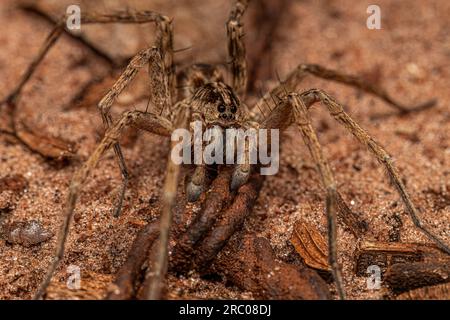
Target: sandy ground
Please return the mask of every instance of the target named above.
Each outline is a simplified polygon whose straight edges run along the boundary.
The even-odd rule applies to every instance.
[[[450,144],[450,70],[449,66],[450,52],[450,3],[446,1],[377,1],[382,11],[382,30],[367,30],[366,23],[368,1],[293,1],[272,43],[272,80],[276,70],[282,77],[301,62],[316,63],[378,81],[399,100],[413,104],[435,97],[439,99],[437,107],[419,113],[400,116],[382,101],[351,88],[311,78],[302,85],[304,89],[315,87],[327,90],[346,106],[347,111],[392,154],[425,224],[436,234],[450,244]],[[67,110],[66,106],[85,84],[109,71],[108,64],[65,35],[52,50],[25,89],[19,107],[18,120],[47,135],[59,137],[76,143],[78,159],[65,166],[55,165],[4,136],[0,136],[0,178],[16,174],[25,179],[27,187],[21,196],[0,189],[0,203],[7,203],[0,217],[2,222],[38,220],[48,230],[56,232],[70,178],[102,136],[102,123],[95,106]],[[111,209],[120,181],[120,175],[112,151],[108,153],[91,176],[79,201],[63,264],[52,281],[63,283],[68,265],[78,265],[87,279],[95,279],[98,290],[106,288],[123,262],[136,233],[143,224],[158,216],[168,145],[164,138],[143,134],[125,145],[124,152],[132,177],[127,193],[123,215],[117,219],[111,218]],[[312,116],[344,198],[369,226],[368,239],[388,241],[396,229],[394,221],[401,220],[400,241],[427,242],[426,238],[416,230],[400,202],[398,194],[389,186],[383,170],[366,150],[361,146],[324,111],[316,107]],[[294,222],[300,219],[310,222],[325,235],[324,195],[313,163],[296,128],[290,128],[283,136],[284,144],[279,174],[267,178],[254,211],[243,227],[269,239],[279,259],[288,260],[291,253],[289,239]],[[213,62],[226,61],[225,23],[230,5],[227,0],[207,4],[202,1],[171,1],[131,2],[128,7],[153,9],[174,17],[176,48],[193,47],[177,55],[176,60],[184,62]],[[13,1],[2,1],[0,5],[0,78],[0,99],[11,90],[49,32],[49,24],[41,19],[13,8]],[[0,299],[29,299],[50,262],[55,240],[51,240],[30,248],[0,240]],[[83,28],[89,38],[117,59],[130,56],[152,40],[153,26],[99,27]],[[366,289],[366,278],[354,275],[353,254],[358,240],[343,228],[339,228],[339,259],[343,265],[344,283],[350,299],[382,298],[388,294],[386,286],[374,291]],[[170,295],[194,298],[252,298],[251,293],[193,276],[186,279],[169,278]],[[121,8],[122,1],[99,1],[100,9]],[[136,86],[120,102],[142,108],[146,103],[132,103]],[[274,80],[257,83],[264,89],[273,87]],[[4,130],[7,124],[2,111],[0,124]],[[246,36],[251,42],[253,30],[246,29]],[[64,1],[58,1],[58,6],[64,9]],[[104,92],[97,92],[99,100]],[[145,76],[139,79],[145,85]]]

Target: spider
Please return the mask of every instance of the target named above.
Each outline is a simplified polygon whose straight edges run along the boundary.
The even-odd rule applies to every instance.
[[[133,57],[124,71],[98,105],[106,129],[104,137],[89,158],[73,177],[58,234],[55,253],[51,264],[35,295],[36,300],[42,298],[62,257],[76,203],[85,182],[89,175],[106,151],[113,148],[118,160],[123,179],[114,211],[115,217],[120,214],[128,179],[128,174],[119,141],[124,129],[131,126],[161,136],[169,137],[176,128],[192,129],[189,124],[199,120],[206,129],[216,125],[224,129],[232,127],[237,128],[274,129],[283,131],[293,124],[297,127],[317,167],[326,195],[326,211],[328,230],[329,261],[339,297],[345,298],[341,272],[338,264],[336,244],[337,238],[336,212],[338,195],[335,180],[311,122],[308,110],[317,103],[321,103],[335,120],[346,128],[359,142],[367,147],[370,152],[386,170],[391,182],[398,192],[415,225],[444,251],[450,253],[449,247],[424,227],[389,153],[378,143],[345,112],[342,105],[326,92],[319,89],[312,89],[301,92],[295,91],[307,74],[359,88],[380,98],[403,113],[430,107],[435,101],[428,102],[412,107],[402,105],[390,97],[386,91],[357,77],[344,74],[317,65],[301,64],[288,75],[286,79],[260,99],[251,109],[242,102],[245,97],[247,80],[246,51],[243,38],[244,32],[241,20],[248,6],[249,0],[236,0],[226,25],[228,41],[229,69],[233,83],[226,85],[224,74],[218,66],[205,64],[195,64],[179,72],[175,73],[172,25],[168,17],[150,11],[132,12],[126,11],[109,14],[90,14],[82,16],[82,23],[155,23],[157,27],[157,37],[154,45],[141,51]],[[160,298],[163,280],[167,271],[168,242],[171,223],[181,165],[174,163],[169,156],[162,197],[163,207],[160,219],[160,244],[152,272],[153,279],[147,298],[152,299]],[[140,69],[147,66],[150,85],[149,105],[145,111],[126,111],[116,122],[111,118],[110,109],[117,98],[133,80]],[[186,193],[189,201],[196,201],[209,186],[208,165],[199,163],[187,184]],[[230,188],[235,191],[246,182],[252,169],[247,156],[244,162],[234,166]],[[54,39],[51,35],[41,52],[42,58]],[[65,28],[60,22],[57,28]],[[172,140],[171,149],[176,144]]]

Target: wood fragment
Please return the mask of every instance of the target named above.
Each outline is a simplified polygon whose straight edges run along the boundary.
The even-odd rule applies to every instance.
[[[245,220],[252,211],[252,209],[257,199],[265,177],[259,174],[258,170],[254,170],[254,172],[247,183],[240,187],[239,191],[233,202],[222,214],[222,215],[218,221],[205,237],[203,241],[197,247],[196,253],[194,258],[196,267],[197,269],[202,270],[209,267],[212,262],[234,234],[240,230]]]
[[[356,262],[355,271],[358,276],[367,276],[367,268],[371,265],[376,265],[380,267],[383,274],[391,265],[398,263],[416,262],[423,261],[426,256],[435,256],[440,254],[440,251],[437,246],[429,244],[408,243],[388,242],[383,242],[363,241],[358,246],[356,254]]]
[[[241,240],[233,242],[228,245],[215,264],[215,269],[226,277],[227,280],[243,290],[250,291],[257,299],[275,299],[279,300],[292,299],[321,300],[330,299],[329,291],[325,282],[316,272],[311,269],[278,261],[267,239],[253,235],[246,235]]]
[[[114,283],[109,287],[106,299],[109,300],[127,300],[135,297],[138,278],[140,277],[150,249],[159,235],[159,221],[155,221],[150,223],[149,223],[139,232],[134,241],[128,255],[126,262],[124,263],[116,274]]]
[[[47,136],[44,136],[29,128],[21,124],[20,128],[17,129],[15,134],[20,141],[29,149],[45,158],[55,160],[63,160],[71,158],[75,156],[75,144],[59,138]]]
[[[329,272],[331,271],[328,261],[328,245],[326,236],[324,236],[313,226],[304,221],[299,220],[295,223],[292,235],[290,240],[298,254],[302,257],[306,265],[312,268]],[[361,220],[348,206],[340,194],[337,192],[337,198],[338,216],[349,230],[357,239],[361,239],[367,231],[368,227],[366,222]]]
[[[388,268],[385,274],[385,281],[393,291],[397,293],[411,290],[417,288],[450,282],[450,258],[438,259],[434,261],[428,262],[420,262],[398,263],[393,265]]]
[[[106,300],[125,300],[137,298],[145,299],[143,289],[150,285],[144,281],[150,281],[150,279],[145,279],[146,270],[149,268],[148,261],[152,261],[155,259],[149,258],[155,256],[158,247],[159,227],[159,218],[149,223],[139,231],[130,249],[127,259],[116,274],[114,282],[110,286],[106,295]],[[185,223],[183,215],[186,205],[186,198],[183,191],[177,195],[177,203],[175,209],[174,224],[172,230],[172,237],[176,237],[179,232],[180,226]]]
[[[220,273],[230,282],[247,291],[251,291],[255,297],[263,299],[329,299],[328,287],[321,277],[311,269],[277,261],[272,249],[267,239],[249,235],[240,240],[239,233],[234,241],[229,242],[230,238],[239,231],[245,219],[251,212],[263,183],[264,177],[255,172],[246,184],[241,187],[232,204],[217,218],[217,222],[211,228],[204,238],[199,241],[190,258],[195,261],[195,268],[203,273],[214,272]],[[208,197],[205,203],[205,208],[213,207],[212,204],[225,201],[225,197]],[[226,173],[221,171],[217,179],[221,178]],[[175,253],[173,259],[181,259]]]
[[[47,289],[46,298],[50,300],[99,300],[104,298],[104,295],[108,286],[111,281],[111,275],[102,274],[88,271],[82,270],[81,277],[80,288],[68,288],[67,281],[52,281]]]
[[[180,273],[184,273],[190,270],[194,261],[192,258],[197,244],[213,226],[217,218],[221,215],[221,211],[226,204],[233,200],[229,190],[229,186],[231,178],[231,170],[225,170],[220,172],[218,176],[213,182],[201,209],[187,229],[183,234],[181,234],[176,244],[171,262],[171,268]]]
[[[448,282],[442,284],[431,286],[424,287],[417,289],[412,290],[401,294],[396,297],[396,300],[450,300],[450,283]]]
[[[352,233],[357,239],[361,239],[368,230],[368,226],[367,222],[363,221],[359,216],[350,209],[338,191],[337,196],[338,218],[342,220]]]

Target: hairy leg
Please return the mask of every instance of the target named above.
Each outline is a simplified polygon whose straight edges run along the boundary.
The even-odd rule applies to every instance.
[[[344,112],[341,105],[324,92],[320,90],[314,89],[305,92],[300,95],[294,94],[290,94],[273,108],[268,116],[260,122],[261,128],[277,128],[283,131],[292,124],[296,123],[299,127],[302,133],[313,158],[317,164],[324,184],[327,191],[327,205],[328,221],[330,233],[329,242],[329,258],[336,262],[336,250],[335,229],[335,219],[334,215],[336,207],[343,214],[341,206],[342,199],[336,190],[334,179],[330,171],[327,161],[324,157],[315,133],[311,126],[309,117],[304,113],[314,102],[321,101],[326,105],[330,113],[341,123],[350,130],[353,135],[362,143],[368,146],[369,150],[374,154],[380,162],[385,165],[390,178],[396,188],[399,192],[404,203],[410,214],[415,225],[421,230],[443,250],[449,254],[449,248],[438,238],[422,226],[417,214],[417,211],[412,203],[403,183],[387,152],[377,143]],[[342,282],[340,273],[337,263],[333,267],[333,262],[330,260],[339,293],[343,298],[343,293]],[[365,227],[352,221],[357,217],[343,217],[347,224],[351,220],[349,226],[353,226],[355,235],[360,235],[364,233]]]
[[[193,174],[186,188],[186,192],[187,198],[189,202],[196,202],[201,195],[206,189],[209,183],[207,172],[207,168],[205,164],[201,164],[196,166]]]
[[[133,81],[139,70],[148,63],[151,88],[150,93],[150,101],[154,112],[158,114],[162,114],[163,110],[170,110],[170,102],[171,104],[170,92],[167,80],[167,75],[162,60],[160,47],[151,47],[140,52],[134,57],[106,95],[101,100],[98,105],[100,111],[106,128],[109,128],[112,122],[110,110],[114,102],[127,86]],[[118,142],[114,144],[114,148],[123,178],[122,184],[119,191],[119,197],[114,209],[114,216],[118,216],[120,213],[129,177],[122,152]]]
[[[303,136],[304,141],[310,152],[310,153],[316,164],[324,187],[326,191],[326,210],[328,225],[328,247],[329,251],[328,256],[329,261],[340,299],[345,299],[345,294],[342,281],[342,277],[339,265],[337,259],[337,228],[336,217],[338,197],[335,181],[328,162],[323,153],[323,151],[311,122],[306,106],[300,97],[296,94],[291,94],[287,96],[288,105],[292,108],[295,118],[295,122]]]
[[[422,231],[425,235],[433,241],[445,252],[450,254],[450,248],[440,239],[431,232],[423,225],[418,216],[418,212],[409,195],[397,169],[394,165],[392,158],[380,144],[378,143],[363,129],[344,111],[342,106],[332,97],[322,90],[316,89],[312,89],[302,93],[300,96],[308,108],[316,102],[321,102],[327,108],[329,113],[341,124],[361,143],[367,147],[370,152],[374,155],[381,165],[385,167],[391,182],[398,192],[416,227]]]
[[[157,13],[148,11],[140,12],[134,12],[125,11],[109,14],[91,14],[87,13],[83,14],[81,23],[91,24],[98,23],[140,23],[138,24],[153,22],[157,23],[157,45],[165,52],[164,56],[165,62],[165,68],[172,71],[172,79],[174,78],[173,71],[173,59],[172,34],[170,22],[168,18]],[[37,68],[50,50],[65,30],[66,20],[66,16],[63,16],[53,28],[42,45],[37,56],[32,61],[16,86],[7,97],[1,102],[17,102],[21,92],[24,86],[32,76]]]
[[[243,39],[244,35],[241,19],[248,5],[249,0],[237,0],[234,5],[227,23],[228,49],[228,53],[231,60],[231,71],[233,79],[233,88],[237,94],[239,96],[243,99],[246,92],[247,80],[247,64],[245,58],[246,53],[244,41]]]
[[[168,260],[169,234],[173,216],[173,210],[176,198],[181,165],[175,164],[172,160],[170,151],[167,165],[166,176],[163,191],[163,210],[160,219],[160,232],[158,248],[156,255],[156,261],[154,261],[153,268],[148,268],[146,278],[150,278],[148,285],[144,290],[144,294],[147,299],[153,300],[161,298],[163,291],[165,275],[167,274]],[[190,120],[191,108],[183,102],[178,105],[174,119],[174,128],[182,128],[187,129]],[[172,140],[171,149],[178,143]],[[149,266],[152,266],[152,261],[149,261]]]
[[[81,20],[81,24],[128,23],[144,23],[155,22],[157,27],[156,47],[144,50],[134,57],[126,69],[113,87],[97,106],[101,111],[106,130],[113,123],[109,111],[115,99],[134,78],[139,68],[150,61],[149,68],[151,101],[156,108],[161,110],[160,115],[164,109],[168,110],[171,104],[171,94],[175,89],[175,73],[173,61],[173,37],[171,21],[168,17],[149,11],[139,11],[135,12],[125,11],[121,11],[109,14],[84,13]],[[36,57],[29,66],[16,87],[6,98],[4,102],[14,106],[17,104],[22,90],[48,52],[63,32],[67,18],[63,16],[50,33]],[[114,209],[114,217],[120,214],[129,176],[120,146],[117,142],[114,147],[123,179],[119,192],[119,196]],[[20,141],[27,145],[26,141]]]
[[[112,120],[109,111],[114,101],[124,89],[134,78],[139,70],[147,63],[149,64],[150,92],[150,101],[157,112],[161,115],[164,110],[169,110],[171,103],[171,93],[174,89],[175,85],[173,58],[173,34],[170,19],[167,17],[151,11],[131,12],[128,11],[111,14],[88,14],[83,16],[82,22],[87,23],[111,23],[115,22],[124,23],[138,23],[155,22],[157,26],[156,46],[142,51],[132,59],[126,69],[103,99],[99,102],[98,107],[101,113],[106,128],[110,127]],[[114,147],[123,179],[119,192],[119,196],[114,209],[114,217],[120,214],[126,189],[128,183],[129,175],[119,143],[117,142]]]
[[[276,104],[291,92],[295,92],[301,82],[306,76],[311,75],[324,79],[335,81],[341,83],[358,88],[364,91],[372,94],[378,97],[402,113],[422,110],[433,106],[437,102],[434,99],[414,106],[408,106],[396,101],[382,88],[371,83],[361,78],[354,76],[345,74],[313,64],[300,64],[295,70],[291,72],[283,82],[261,98],[257,103],[254,110],[265,110],[260,112],[269,114],[271,110],[276,107]],[[264,117],[263,113],[258,115],[260,118]]]
[[[119,121],[106,132],[103,139],[89,158],[79,170],[74,175],[70,184],[68,197],[64,209],[63,220],[57,236],[55,253],[51,264],[46,275],[41,283],[39,288],[34,297],[36,299],[40,299],[44,295],[53,275],[53,274],[64,254],[65,243],[69,232],[70,223],[72,219],[77,199],[89,174],[96,166],[103,154],[117,142],[125,128],[129,126],[133,126],[147,131],[153,133],[164,136],[169,136],[172,130],[172,124],[166,119],[157,115],[136,111],[132,111],[125,113]]]

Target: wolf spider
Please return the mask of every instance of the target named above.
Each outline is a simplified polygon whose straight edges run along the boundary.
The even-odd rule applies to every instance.
[[[175,73],[172,26],[169,18],[154,12],[119,12],[112,14],[90,14],[82,16],[82,23],[141,23],[154,22],[157,27],[156,45],[141,51],[134,57],[109,91],[98,104],[106,130],[104,137],[90,157],[75,174],[71,182],[62,224],[58,234],[56,249],[52,262],[35,296],[36,300],[42,298],[63,255],[70,224],[78,197],[88,176],[108,149],[113,148],[117,157],[123,178],[118,199],[114,211],[115,217],[120,213],[128,180],[128,173],[120,146],[118,141],[125,128],[132,126],[161,136],[170,137],[175,128],[188,128],[191,121],[200,120],[205,128],[217,125],[223,128],[233,127],[275,129],[284,130],[293,124],[297,126],[317,167],[326,195],[326,211],[329,234],[329,262],[340,299],[345,297],[340,268],[337,261],[336,238],[336,215],[338,195],[335,180],[311,122],[308,111],[316,102],[320,102],[335,120],[342,125],[361,143],[366,147],[386,170],[391,182],[397,190],[416,227],[437,244],[443,251],[450,253],[449,247],[424,227],[418,217],[417,211],[408,194],[391,157],[383,147],[378,143],[345,112],[342,105],[322,89],[312,89],[299,93],[295,91],[302,80],[308,75],[338,82],[361,89],[380,98],[401,112],[408,112],[429,107],[434,103],[429,102],[413,107],[402,105],[391,98],[386,91],[359,78],[347,75],[313,64],[301,64],[288,75],[286,79],[259,100],[251,110],[240,100],[246,95],[247,71],[241,19],[248,5],[248,0],[236,0],[226,25],[232,82],[231,86],[225,83],[223,74],[216,65],[196,64],[186,68],[179,76]],[[173,163],[169,156],[162,196],[163,207],[160,220],[160,240],[159,251],[151,274],[153,278],[147,298],[154,299],[160,297],[164,278],[167,271],[169,233],[180,171],[180,166]],[[139,70],[148,64],[151,111],[126,111],[117,122],[112,119],[110,109],[116,99],[135,77]],[[206,165],[198,165],[187,185],[186,191],[188,200],[195,201],[207,189],[209,184]],[[245,162],[234,166],[230,188],[237,189],[247,181],[252,167],[246,157]],[[50,36],[41,52],[42,58],[54,39]],[[64,26],[59,24],[60,31]]]

